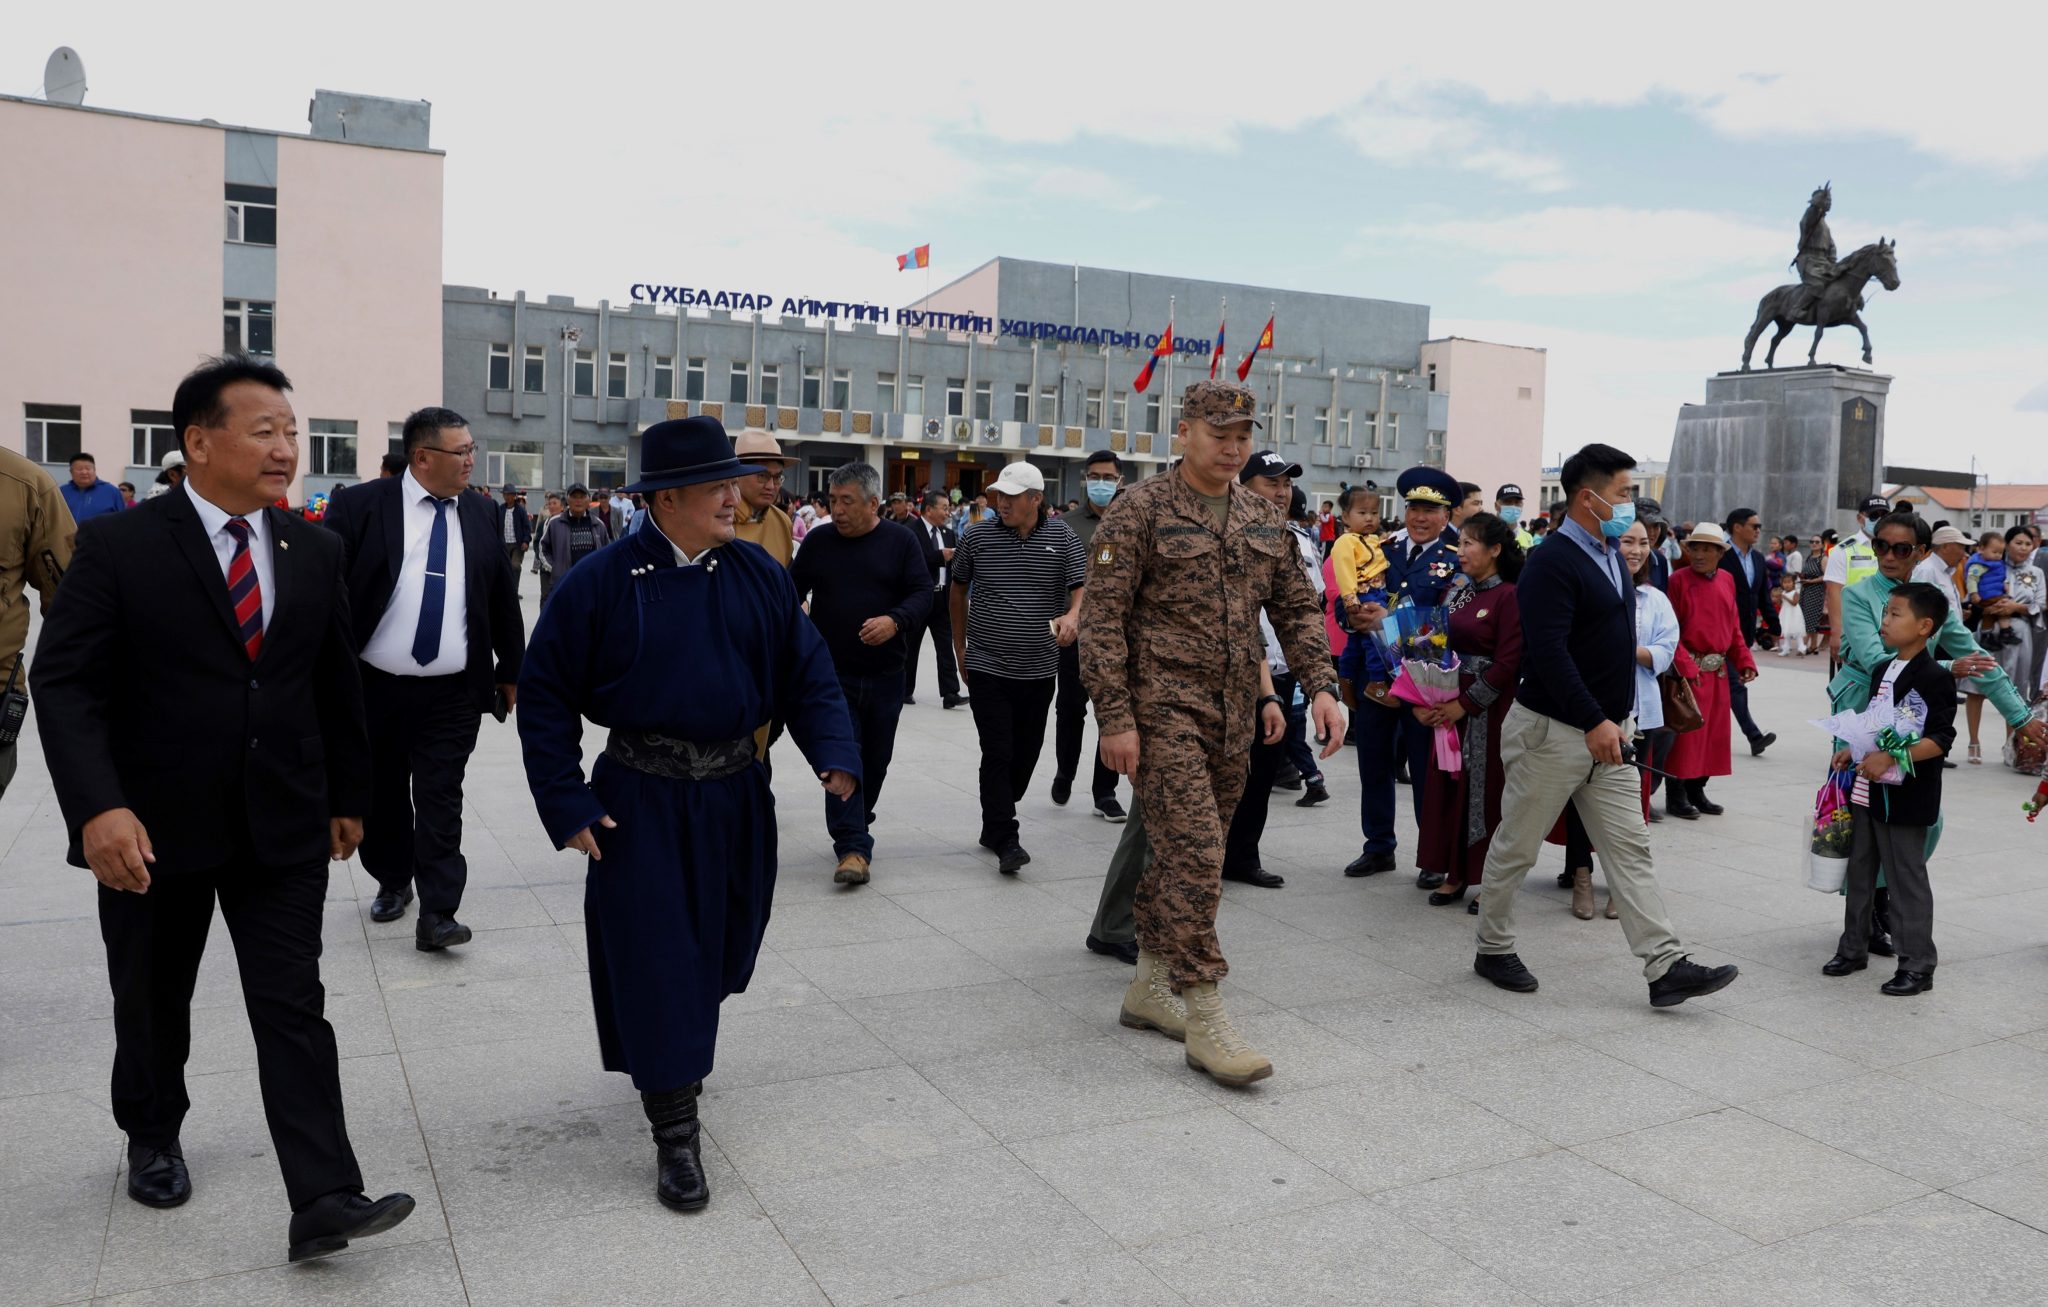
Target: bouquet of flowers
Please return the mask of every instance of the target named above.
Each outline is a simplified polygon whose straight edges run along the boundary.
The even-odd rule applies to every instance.
[[[2033,796],[2022,804],[2022,808],[2027,814],[2027,821],[2033,824],[2044,807],[2048,807],[2048,779],[2044,779],[2037,788]]]
[[[2004,763],[2012,769],[2028,776],[2048,776],[2048,752],[2024,738],[2016,730],[2008,733],[2004,749]],[[2044,694],[2034,702],[2029,711],[2029,721],[2048,722],[2048,694]]]
[[[1875,781],[1881,784],[1900,784],[1913,772],[1908,752],[1918,740],[1927,714],[1927,704],[1918,692],[1910,692],[1903,703],[1895,704],[1882,698],[1860,712],[1846,712],[1810,722],[1839,740],[1858,764],[1873,751],[1891,755],[1894,761],[1890,769]]]
[[[1823,893],[1838,893],[1845,883],[1851,836],[1850,792],[1855,777],[1852,770],[1831,771],[1817,794],[1813,822],[1809,832],[1808,887]]]
[[[1455,700],[1459,693],[1459,659],[1448,648],[1448,612],[1442,605],[1420,606],[1405,594],[1388,616],[1394,633],[1391,643],[1396,673],[1387,693],[1417,707],[1432,707]],[[1448,724],[1434,727],[1434,746],[1437,768],[1454,776],[1462,771],[1462,759],[1456,728]]]

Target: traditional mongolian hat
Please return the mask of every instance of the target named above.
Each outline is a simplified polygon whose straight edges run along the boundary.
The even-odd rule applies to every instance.
[[[641,480],[621,488],[620,492],[650,494],[656,491],[755,474],[766,470],[760,465],[742,462],[735,454],[723,427],[717,419],[700,416],[661,422],[648,428],[642,436]]]

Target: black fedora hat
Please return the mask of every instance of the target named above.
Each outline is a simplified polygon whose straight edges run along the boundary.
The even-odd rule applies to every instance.
[[[641,479],[620,489],[620,493],[651,494],[655,491],[735,478],[763,472],[762,466],[744,463],[734,455],[732,443],[719,420],[704,415],[661,422],[649,427],[642,435]]]

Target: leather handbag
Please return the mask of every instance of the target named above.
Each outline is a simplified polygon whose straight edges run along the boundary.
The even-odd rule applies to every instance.
[[[1705,721],[1691,686],[1683,677],[1674,672],[1666,672],[1656,677],[1663,710],[1665,727],[1677,733],[1686,733],[1703,728]]]

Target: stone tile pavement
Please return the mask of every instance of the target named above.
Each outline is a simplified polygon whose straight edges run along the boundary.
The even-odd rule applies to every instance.
[[[1278,1073],[1249,1091],[1227,1091],[1184,1068],[1178,1046],[1116,1025],[1117,998],[1131,972],[1080,947],[1117,828],[1045,798],[1049,759],[1022,816],[1031,866],[1007,880],[974,844],[974,736],[967,711],[941,712],[932,685],[909,710],[880,815],[874,884],[834,888],[819,794],[796,765],[781,770],[783,864],[775,917],[752,990],[731,1000],[704,1106],[713,1205],[684,1217],[652,1202],[650,1146],[631,1085],[598,1069],[586,986],[580,860],[548,849],[524,792],[513,731],[488,723],[468,781],[472,946],[440,957],[416,953],[404,924],[369,923],[370,881],[352,864],[332,874],[324,963],[354,1138],[371,1185],[417,1195],[412,1221],[333,1260],[284,1266],[285,1215],[225,931],[215,931],[197,991],[187,1146],[197,1194],[182,1210],[152,1212],[121,1196],[122,1147],[106,1110],[111,1021],[89,876],[63,865],[60,824],[34,741],[0,810],[0,1304],[880,1303],[965,1304],[1648,1303],[1954,1304],[2039,1301],[2048,1256],[2048,833],[2021,820],[2022,780],[1993,766],[1951,772],[1949,831],[1937,861],[1941,986],[1914,1001],[1877,995],[1884,971],[1824,980],[1840,903],[1801,887],[1800,831],[1824,752],[1815,666],[1769,658],[1751,701],[1782,742],[1714,787],[1729,816],[1657,826],[1653,841],[1678,926],[1707,961],[1738,960],[1744,976],[1720,996],[1654,1012],[1615,923],[1571,918],[1550,849],[1518,913],[1539,995],[1506,995],[1471,975],[1471,917],[1426,907],[1406,874],[1346,882],[1337,871],[1357,847],[1351,755],[1335,760],[1332,804],[1311,812],[1277,802],[1265,849],[1286,890],[1227,889],[1222,921],[1233,1008]]]

